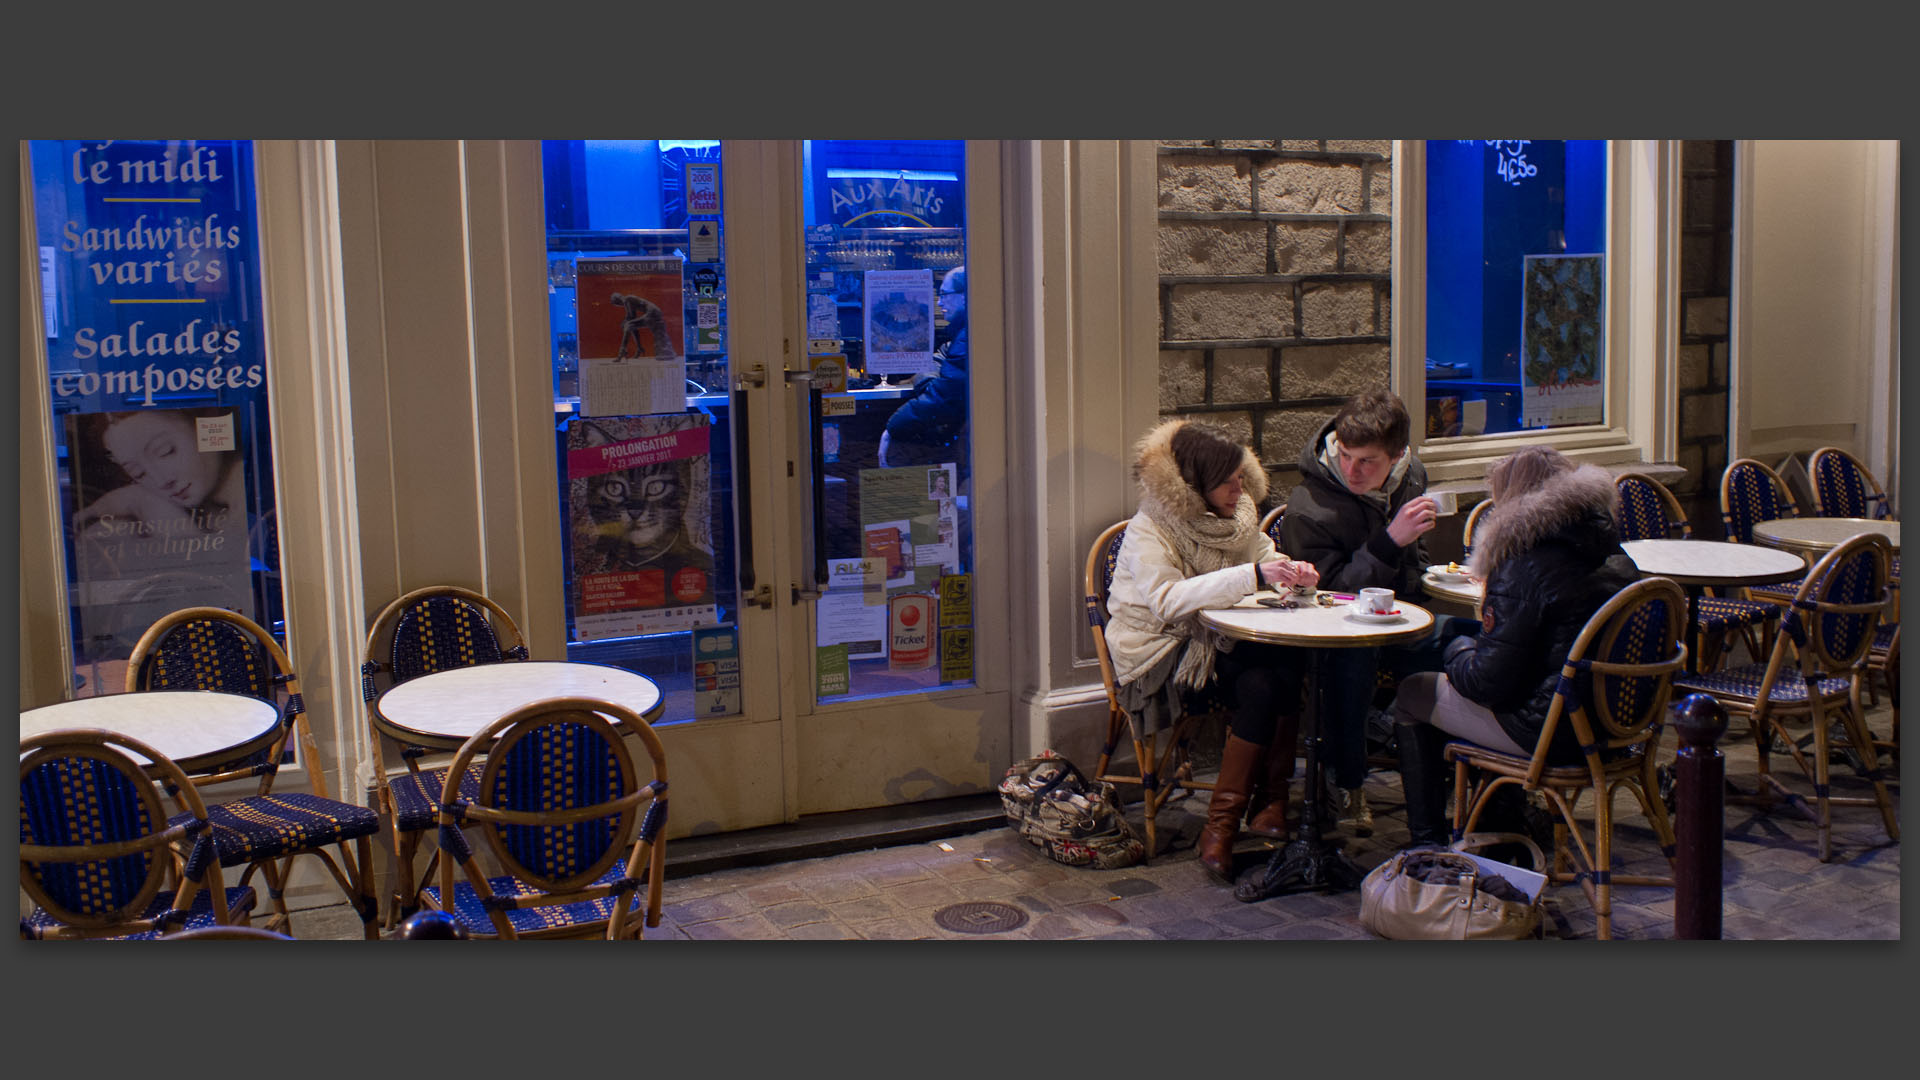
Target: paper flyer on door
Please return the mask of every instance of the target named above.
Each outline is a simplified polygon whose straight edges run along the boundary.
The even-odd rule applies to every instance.
[[[712,531],[710,429],[705,415],[689,414],[568,420],[567,426],[568,523],[572,565],[573,641],[680,630],[716,622],[717,609],[713,584],[714,546]]]
[[[150,624],[172,611],[189,606],[219,606],[255,619],[246,499],[247,478],[237,409],[231,405],[188,409],[146,409],[70,415],[64,419],[74,481],[65,499],[73,531],[72,609],[76,634],[93,657],[126,656]]]
[[[950,538],[944,545],[940,534],[943,516],[951,517],[953,500],[929,495],[940,490],[936,475],[948,471],[946,466],[911,466],[885,469],[863,469],[859,471],[861,517],[867,556],[889,558],[888,588],[927,588],[937,581],[945,565],[957,558],[957,546]]]

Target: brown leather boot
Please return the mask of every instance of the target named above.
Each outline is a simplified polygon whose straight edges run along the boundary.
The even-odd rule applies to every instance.
[[[1299,716],[1295,714],[1279,717],[1274,741],[1267,749],[1263,780],[1253,799],[1247,830],[1250,834],[1272,839],[1285,839],[1289,835],[1287,821],[1288,789],[1295,767],[1295,755]]]
[[[1267,748],[1229,733],[1226,740],[1221,763],[1208,809],[1207,822],[1200,835],[1197,846],[1200,864],[1214,879],[1228,883],[1232,882],[1232,850],[1241,820],[1246,810],[1255,773],[1262,765]]]

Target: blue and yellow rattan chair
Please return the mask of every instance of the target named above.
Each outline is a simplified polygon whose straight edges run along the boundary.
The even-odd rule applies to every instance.
[[[1888,579],[1890,544],[1878,535],[1862,534],[1831,549],[1804,577],[1766,663],[1734,667],[1709,675],[1688,676],[1676,683],[1685,692],[1711,693],[1729,712],[1750,716],[1756,740],[1762,799],[1770,805],[1776,793],[1818,823],[1822,862],[1831,859],[1831,805],[1878,807],[1890,840],[1899,840],[1896,814],[1878,765],[1877,742],[1866,727],[1860,694],[1876,625],[1890,598]],[[1873,796],[1836,797],[1830,791],[1830,750],[1848,750],[1860,760],[1859,774],[1871,784]],[[1769,764],[1776,745],[1784,748],[1812,784],[1814,807],[1775,777]],[[1813,733],[1811,752],[1799,746],[1784,725],[1790,720],[1809,722]],[[1829,731],[1837,720],[1842,736],[1836,743]]]
[[[126,691],[161,690],[221,691],[260,698],[282,708],[282,730],[273,745],[255,757],[225,764],[191,779],[198,788],[237,779],[258,778],[256,794],[210,806],[214,841],[222,866],[246,866],[239,884],[246,885],[257,869],[265,875],[274,912],[270,925],[283,931],[291,920],[283,892],[295,858],[310,854],[322,863],[362,918],[367,939],[379,937],[370,838],[380,831],[380,817],[371,809],[332,798],[297,680],[286,653],[262,627],[246,617],[218,607],[195,607],[179,610],[157,620],[137,642],[128,665]],[[297,738],[310,792],[275,792],[273,788],[289,739]]]
[[[1754,459],[1742,458],[1729,464],[1722,478],[1720,500],[1725,539],[1737,543],[1754,543],[1753,526],[1761,522],[1799,516],[1798,506],[1784,481],[1773,469]],[[1792,603],[1802,579],[1744,589],[1747,598],[1783,605]]]
[[[1745,643],[1751,659],[1766,655],[1781,608],[1769,602],[1708,595],[1697,600],[1697,632],[1701,647],[1696,664],[1702,671],[1715,669],[1736,635]],[[1627,472],[1616,477],[1616,518],[1621,541],[1656,539],[1692,539],[1692,527],[1676,497],[1665,486],[1642,474]],[[1754,636],[1755,628],[1761,631],[1759,639]]]
[[[1586,892],[1597,916],[1597,939],[1612,937],[1611,889],[1616,884],[1672,887],[1673,876],[1617,875],[1612,872],[1613,801],[1622,788],[1635,796],[1671,865],[1676,837],[1658,793],[1655,758],[1675,675],[1684,668],[1686,650],[1681,638],[1688,600],[1677,583],[1651,576],[1621,589],[1590,618],[1571,648],[1540,736],[1530,756],[1520,756],[1461,741],[1448,742],[1444,756],[1456,763],[1453,837],[1457,847],[1472,848],[1505,835],[1473,832],[1492,793],[1509,784],[1542,795],[1555,814],[1554,849],[1548,875],[1554,883],[1578,882]],[[1561,724],[1571,724],[1584,758],[1579,765],[1556,765],[1549,761],[1549,749]],[[1573,810],[1581,791],[1595,792],[1591,847]]]
[[[1259,527],[1272,541],[1277,549],[1281,549],[1281,530],[1284,517],[1287,507],[1287,503],[1281,503],[1263,516],[1259,523]]]
[[[36,908],[19,922],[23,939],[153,939],[171,931],[244,923],[256,900],[250,886],[226,887],[213,848],[208,811],[191,781],[171,760],[144,743],[104,731],[74,730],[43,733],[20,742],[20,884]],[[172,819],[150,772],[166,785],[178,812]],[[184,859],[179,890],[166,889],[176,856]],[[136,757],[149,763],[144,772]]]
[[[459,776],[485,754],[480,779],[471,797],[450,780],[441,794],[439,886],[421,890],[426,907],[451,914],[471,937],[507,939],[566,937],[643,938],[646,928],[659,925],[664,874],[668,779],[664,749],[650,725],[637,713],[610,702],[586,697],[562,697],[523,706],[472,736],[456,754],[449,774]],[[505,873],[491,878],[482,870],[462,828],[472,828]],[[637,736],[650,760],[652,778],[643,780],[622,735]],[[456,865],[466,880],[456,880]]]
[[[1864,464],[1841,448],[1829,446],[1814,451],[1807,463],[1816,513],[1822,516],[1876,519],[1895,519],[1886,493]],[[1900,557],[1897,552],[1891,556],[1890,578],[1896,593],[1896,603],[1877,629],[1869,666],[1872,673],[1884,679],[1895,702],[1895,730],[1897,735],[1897,673],[1889,663],[1889,656],[1898,657],[1893,647],[1898,628],[1898,591],[1900,579]]]
[[[431,672],[528,658],[529,654],[517,625],[503,607],[479,593],[456,586],[430,586],[408,592],[387,605],[374,619],[366,644],[362,668],[362,691],[371,738],[377,757],[381,810],[392,830],[394,889],[389,899],[387,925],[391,927],[418,908],[417,889],[434,876],[434,861],[416,878],[414,865],[422,835],[437,828],[446,768],[421,768],[418,760],[429,752],[425,747],[397,744],[373,724],[374,702],[384,689]],[[405,764],[406,772],[390,776],[385,762],[390,743]],[[474,764],[463,788],[471,798],[480,774]]]

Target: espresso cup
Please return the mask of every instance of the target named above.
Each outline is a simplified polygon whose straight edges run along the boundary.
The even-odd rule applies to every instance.
[[[1384,588],[1366,588],[1359,591],[1361,600],[1365,609],[1375,614],[1385,615],[1395,611],[1396,599],[1393,590]]]
[[[1451,491],[1427,492],[1434,504],[1436,516],[1449,516],[1457,512],[1457,494]]]

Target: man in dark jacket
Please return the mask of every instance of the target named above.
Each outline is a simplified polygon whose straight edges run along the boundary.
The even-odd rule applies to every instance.
[[[1300,454],[1303,481],[1291,491],[1282,523],[1282,550],[1291,558],[1312,562],[1320,574],[1320,589],[1355,594],[1366,587],[1392,588],[1401,598],[1416,599],[1427,552],[1422,538],[1435,527],[1436,507],[1426,492],[1426,470],[1408,448],[1411,421],[1403,401],[1384,388],[1353,396]],[[1341,822],[1360,836],[1371,835],[1371,815],[1362,788],[1366,773],[1365,722],[1379,666],[1384,663],[1397,674],[1438,668],[1438,623],[1435,634],[1411,645],[1327,650],[1323,679],[1322,727],[1334,790],[1329,793]]]
[[[958,481],[964,483],[970,473],[970,455],[964,441],[969,419],[969,371],[965,267],[950,270],[941,281],[939,301],[947,315],[950,339],[933,354],[941,362],[938,374],[920,383],[914,395],[901,405],[889,419],[879,445],[879,463],[883,468],[955,462]]]

